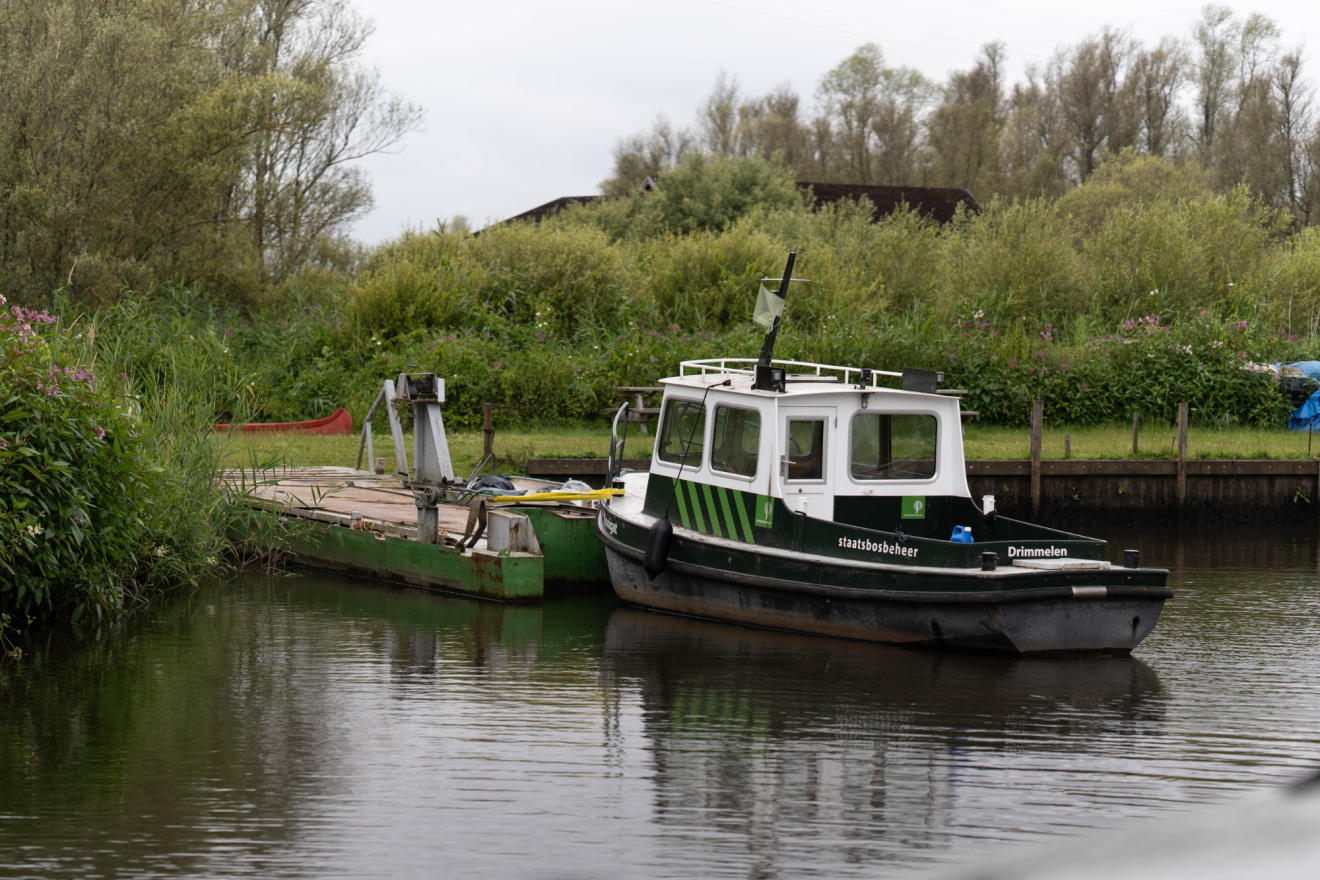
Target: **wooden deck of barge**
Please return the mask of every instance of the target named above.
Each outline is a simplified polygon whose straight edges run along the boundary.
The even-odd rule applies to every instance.
[[[488,505],[491,511],[526,516],[535,534],[532,552],[512,549],[503,536],[489,529],[469,547],[456,546],[469,529],[470,507],[459,503],[439,505],[440,542],[429,544],[417,541],[417,510],[412,493],[396,477],[340,467],[313,467],[261,472],[230,470],[221,474],[224,485],[247,493],[253,507],[275,508],[281,515],[303,521],[313,528],[294,531],[284,548],[296,564],[506,601],[533,600],[543,596],[546,584],[608,584],[608,568],[594,529],[596,509],[563,502],[526,502]],[[257,533],[242,533],[233,537],[254,549],[266,549]]]

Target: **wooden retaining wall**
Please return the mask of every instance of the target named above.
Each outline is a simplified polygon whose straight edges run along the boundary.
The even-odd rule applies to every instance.
[[[1015,518],[1076,522],[1146,522],[1170,519],[1234,522],[1277,522],[1313,518],[1320,514],[1320,460],[1192,460],[1181,463],[1175,460],[1040,461],[1039,466],[1039,510],[1032,516],[1032,461],[967,461],[968,484],[974,498],[994,494],[999,511]],[[528,464],[528,475],[550,479],[577,478],[599,486],[604,482],[605,459],[531,459]],[[635,470],[649,469],[649,459],[629,459],[623,464]]]
[[[1281,521],[1315,517],[1320,510],[1320,460],[1192,460],[1184,463],[1184,497],[1179,500],[1179,462],[1170,460],[1040,461],[1039,517],[1075,521],[1147,521],[1170,518],[1215,521]],[[974,499],[992,493],[1001,512],[1016,518],[1032,518],[1031,461],[967,461],[968,484]]]

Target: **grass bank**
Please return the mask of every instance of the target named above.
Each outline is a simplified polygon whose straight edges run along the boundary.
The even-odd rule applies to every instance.
[[[1143,425],[1140,432],[1138,454],[1132,455],[1131,424],[1053,425],[1043,431],[1043,457],[1047,459],[1175,459],[1177,427],[1163,423]],[[608,426],[497,430],[494,445],[498,460],[495,470],[502,473],[523,474],[529,458],[605,457],[608,451]],[[1189,458],[1205,459],[1289,460],[1320,456],[1320,435],[1308,455],[1308,436],[1282,429],[1244,428],[1190,430]],[[250,456],[279,460],[293,466],[354,466],[357,454],[359,437],[329,437],[290,435],[237,435],[227,442],[224,460],[246,462]],[[1026,460],[1030,454],[1030,433],[1019,427],[972,425],[965,426],[965,450],[968,460]],[[466,475],[480,459],[484,436],[480,432],[460,431],[448,435],[455,473]],[[650,456],[655,437],[642,437],[633,432],[628,436],[627,457]],[[388,434],[373,439],[377,457],[387,457],[387,467],[393,470],[394,448]],[[411,461],[413,436],[407,434],[404,441]],[[1070,439],[1071,455],[1065,456],[1065,436]]]

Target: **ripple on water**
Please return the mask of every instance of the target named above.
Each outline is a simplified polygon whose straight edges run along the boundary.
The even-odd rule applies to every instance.
[[[1138,546],[1147,564],[1168,564],[1178,596],[1136,658],[1015,659],[899,650],[688,620],[629,609],[607,597],[553,600],[538,608],[509,608],[313,574],[292,578],[242,577],[79,640],[50,636],[31,640],[24,663],[0,669],[0,875],[417,876],[637,877],[870,875],[962,857],[970,850],[1157,816],[1298,778],[1320,760],[1320,614],[1316,542],[1308,532],[1275,531],[1227,535],[1114,533],[1115,547]]]

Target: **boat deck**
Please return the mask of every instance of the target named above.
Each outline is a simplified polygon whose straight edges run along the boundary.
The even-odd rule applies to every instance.
[[[572,502],[516,502],[491,505],[490,511],[505,510],[528,517],[540,552],[516,552],[506,544],[491,547],[488,530],[470,546],[456,547],[468,531],[471,509],[467,504],[449,503],[438,505],[439,542],[427,545],[417,540],[417,510],[412,493],[396,477],[342,467],[309,467],[256,472],[236,469],[221,472],[222,485],[246,495],[251,506],[276,509],[281,515],[323,526],[310,536],[292,535],[283,550],[300,564],[499,599],[527,599],[542,596],[544,582],[595,584],[609,581],[604,553],[593,532],[597,509]],[[560,485],[541,480],[513,477],[516,488],[534,490]],[[259,534],[241,535],[242,541],[261,550]]]
[[[283,470],[258,472],[235,470],[225,471],[222,478],[226,486],[249,491],[253,503],[275,503],[281,513],[305,519],[349,526],[360,513],[360,528],[402,538],[416,539],[417,512],[413,495],[396,477],[342,467],[306,467]],[[444,532],[461,535],[467,523],[470,508],[461,504],[441,504],[439,508],[439,528]],[[484,546],[484,537],[477,546]]]

